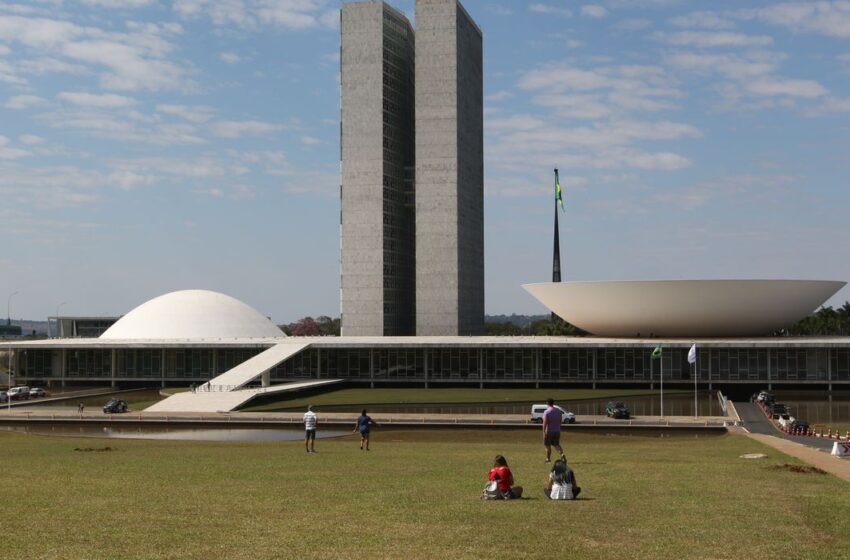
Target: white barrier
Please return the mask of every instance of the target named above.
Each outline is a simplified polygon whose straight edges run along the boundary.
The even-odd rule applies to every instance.
[[[850,456],[850,442],[847,443],[835,442],[832,450],[831,455],[842,457],[845,456]]]

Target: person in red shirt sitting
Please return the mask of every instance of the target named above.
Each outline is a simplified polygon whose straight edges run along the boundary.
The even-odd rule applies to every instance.
[[[520,499],[524,489],[520,486],[513,486],[514,482],[511,471],[504,456],[496,455],[493,467],[489,472],[488,479],[492,481],[496,480],[498,484],[498,488],[504,499]]]

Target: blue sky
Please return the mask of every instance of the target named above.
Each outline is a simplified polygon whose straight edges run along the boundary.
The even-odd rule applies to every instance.
[[[0,219],[4,240],[0,258],[0,296],[16,291],[11,315],[37,319],[53,314],[62,301],[62,314],[119,314],[152,297],[174,289],[205,288],[232,294],[282,323],[309,314],[338,314],[338,166],[338,1],[323,0],[31,0],[19,3],[0,1]],[[519,285],[551,278],[552,168],[560,167],[567,207],[561,221],[564,279],[807,278],[850,280],[850,2],[693,2],[670,0],[547,1],[538,2],[467,0],[464,4],[483,30],[485,45],[485,126],[486,308],[488,313],[534,313],[544,311]],[[412,17],[413,0],[393,3]],[[846,288],[831,303],[850,299]]]

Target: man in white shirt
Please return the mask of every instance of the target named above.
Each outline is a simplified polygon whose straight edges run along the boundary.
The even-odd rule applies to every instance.
[[[317,424],[317,415],[312,410],[312,405],[309,405],[307,411],[304,415],[305,433],[305,448],[307,453],[315,453],[315,440]]]

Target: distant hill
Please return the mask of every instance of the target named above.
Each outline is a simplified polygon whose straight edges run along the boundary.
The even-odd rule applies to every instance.
[[[510,315],[485,315],[485,323],[510,323],[521,327],[525,327],[536,321],[547,319],[551,316],[547,315],[522,315],[512,314]]]

